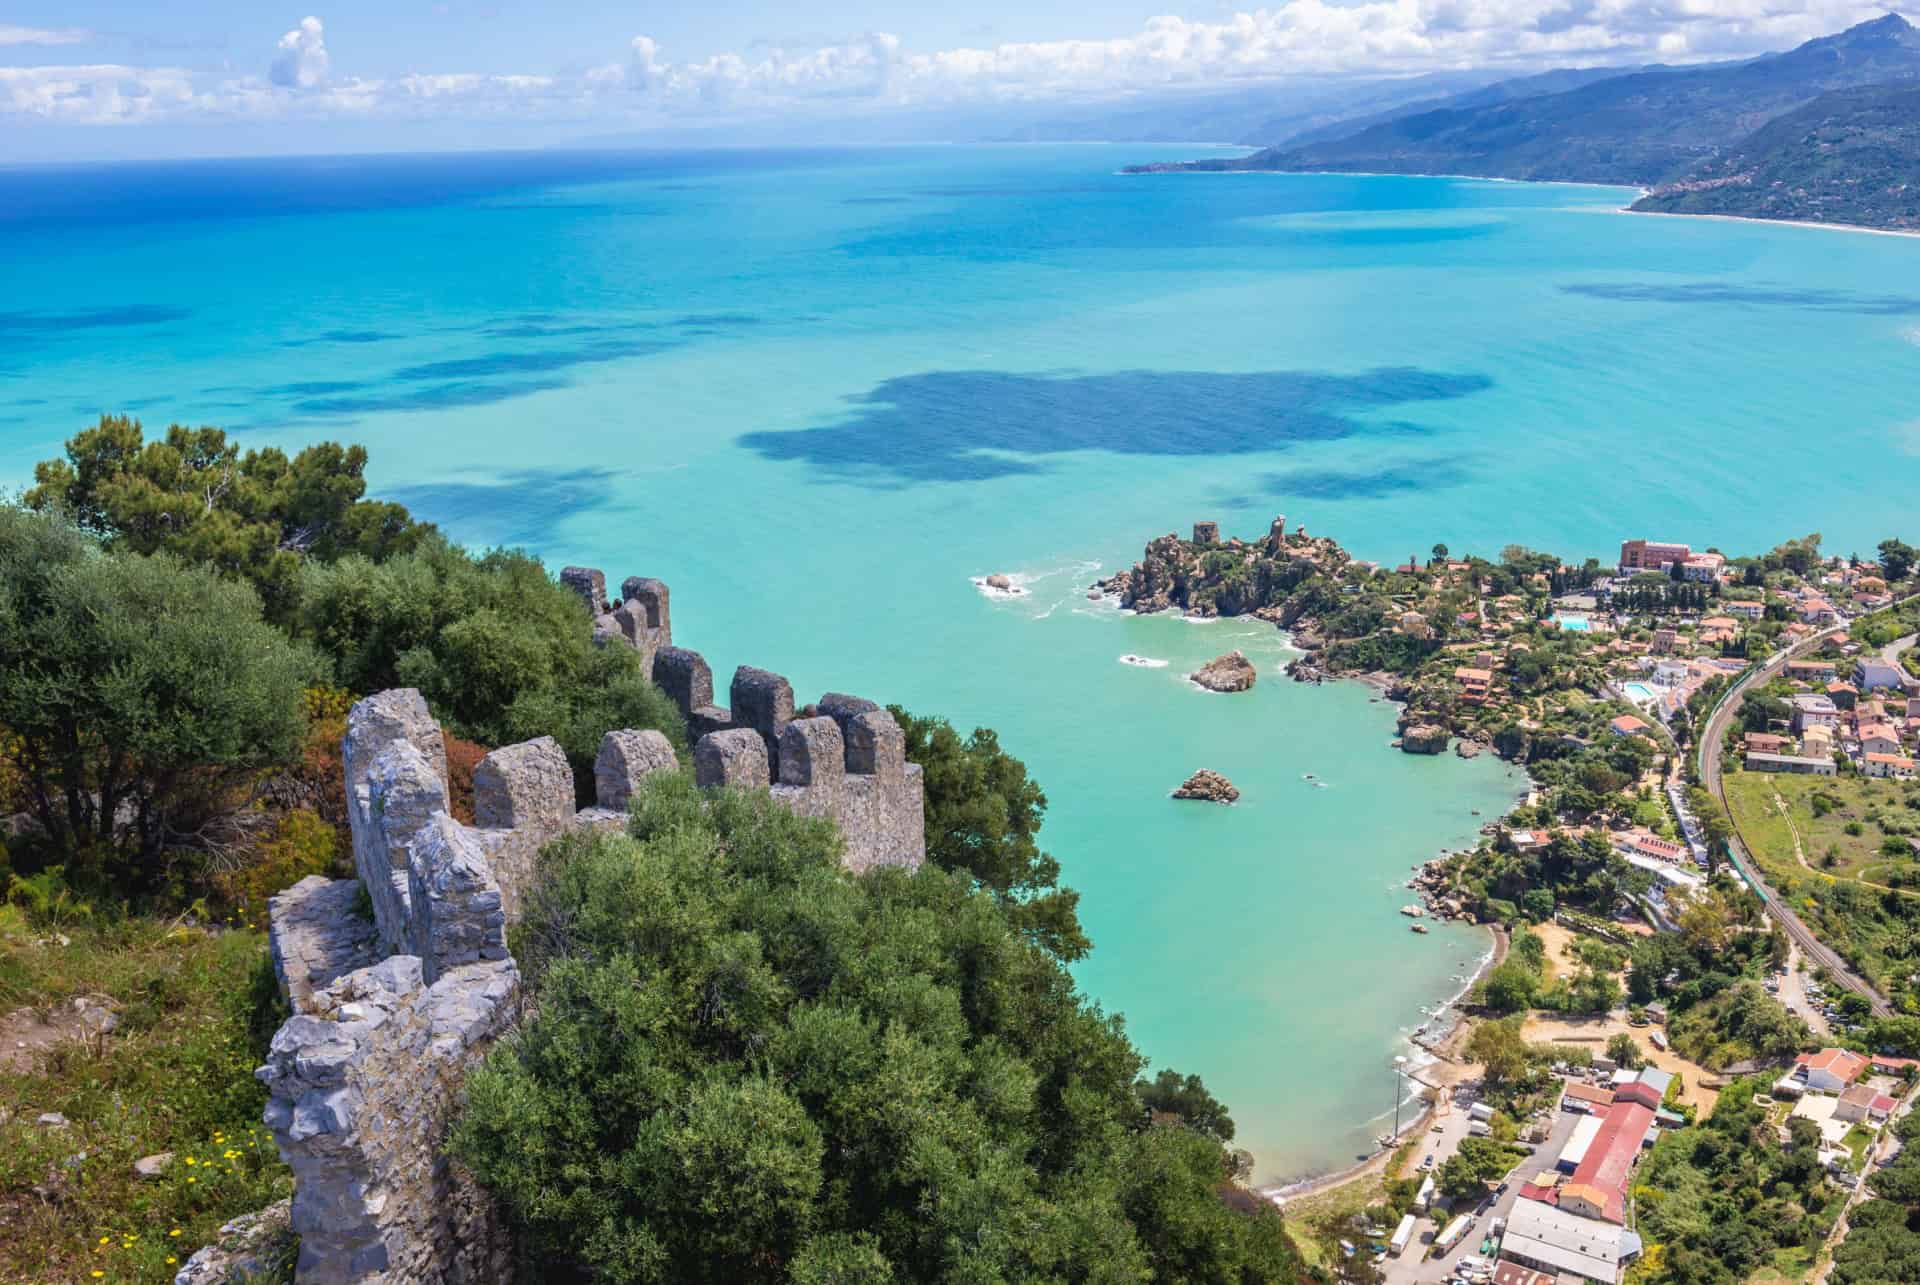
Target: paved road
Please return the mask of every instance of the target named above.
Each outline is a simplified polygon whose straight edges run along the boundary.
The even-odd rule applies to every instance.
[[[1494,1217],[1509,1218],[1523,1179],[1551,1166],[1565,1145],[1580,1117],[1572,1113],[1556,1112],[1550,1136],[1509,1172],[1506,1191],[1498,1196],[1493,1210],[1478,1217],[1471,1231],[1453,1251],[1437,1259],[1422,1261],[1429,1244],[1451,1218],[1421,1218],[1416,1225],[1414,1241],[1399,1259],[1388,1259],[1384,1267],[1384,1285],[1435,1285],[1446,1280],[1462,1255],[1476,1255]],[[1434,1134],[1433,1145],[1422,1147],[1421,1155],[1435,1155],[1437,1165],[1456,1150],[1458,1138]],[[1454,1119],[1463,1122],[1468,1115],[1464,1106],[1455,1109]],[[1465,1129],[1462,1123],[1457,1132],[1464,1137]]]
[[[1772,917],[1779,923],[1795,945],[1812,961],[1866,997],[1875,1014],[1885,1016],[1893,1012],[1887,1000],[1853,972],[1843,959],[1817,938],[1765,883],[1737,831],[1727,841],[1735,866],[1763,898]],[[1721,767],[1722,742],[1746,691],[1775,677],[1790,657],[1815,648],[1834,637],[1846,634],[1842,627],[1814,635],[1787,651],[1777,654],[1735,683],[1713,710],[1698,739],[1701,781],[1707,790],[1726,802]]]
[[[1830,1026],[1826,1017],[1813,1003],[1805,991],[1806,976],[1800,969],[1802,957],[1797,945],[1790,943],[1785,975],[1781,981],[1777,997],[1783,1005],[1806,1021],[1815,1036],[1824,1039],[1830,1035]]]

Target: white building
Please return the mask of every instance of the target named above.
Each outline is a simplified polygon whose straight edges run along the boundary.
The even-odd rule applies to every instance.
[[[1582,1279],[1601,1285],[1618,1285],[1623,1267],[1642,1251],[1638,1235],[1621,1225],[1579,1216],[1537,1200],[1521,1199],[1515,1202],[1501,1245],[1500,1258],[1537,1270]]]

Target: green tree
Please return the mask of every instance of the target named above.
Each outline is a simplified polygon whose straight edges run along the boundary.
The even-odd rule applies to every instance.
[[[414,550],[377,563],[357,554],[301,568],[296,628],[332,659],[339,684],[357,693],[404,685],[418,688],[440,719],[468,738],[490,746],[551,734],[568,754],[583,798],[590,787],[592,760],[606,731],[618,728],[655,728],[680,745],[685,730],[676,708],[648,679],[639,653],[625,646],[595,646],[585,608],[577,596],[552,580],[538,560],[520,551],[497,550],[475,557],[434,534]]]
[[[1606,1056],[1617,1065],[1630,1069],[1637,1069],[1644,1064],[1644,1056],[1637,1043],[1631,1035],[1625,1032],[1620,1032],[1611,1037],[1606,1046]]]
[[[1497,1014],[1509,1014],[1518,1012],[1532,1005],[1539,982],[1538,972],[1516,959],[1509,959],[1490,971],[1485,982],[1484,995],[1487,1007]]]
[[[1198,1075],[1183,1076],[1170,1069],[1162,1069],[1152,1081],[1141,1079],[1134,1087],[1147,1111],[1177,1117],[1188,1126],[1224,1143],[1233,1141],[1235,1127],[1227,1108],[1207,1090]]]
[[[122,416],[103,416],[98,424],[66,442],[65,458],[41,462],[35,469],[36,484],[24,497],[30,508],[67,510],[83,529],[101,537],[111,549],[148,554],[166,552],[252,582],[261,595],[270,619],[285,623],[295,608],[294,581],[304,560],[329,561],[351,552],[378,560],[416,546],[433,528],[413,521],[404,506],[364,499],[367,451],[330,442],[308,447],[291,459],[274,447],[244,451],[219,428],[169,427],[164,438],[146,439],[139,421]]]
[[[1880,564],[1888,581],[1892,582],[1905,579],[1912,571],[1916,560],[1916,549],[1897,539],[1889,539],[1879,543]]]
[[[1436,1176],[1436,1185],[1441,1193],[1458,1200],[1477,1200],[1527,1153],[1488,1138],[1469,1137],[1462,1139],[1455,1154],[1441,1165]]]
[[[0,723],[17,733],[29,807],[52,841],[68,852],[98,845],[125,846],[149,860],[167,846],[190,846],[207,841],[206,824],[232,811],[231,791],[255,772],[292,760],[305,736],[302,690],[322,672],[317,658],[263,621],[253,589],[168,557],[107,553],[63,516],[3,505],[0,509]]]
[[[1218,1138],[1180,1123],[1151,1123],[1134,1086],[1142,1063],[1116,1020],[1083,1003],[1065,966],[1010,921],[1005,905],[961,871],[884,869],[859,877],[842,869],[831,823],[793,816],[760,792],[699,792],[683,773],[649,778],[621,835],[574,836],[548,851],[517,950],[530,992],[529,1020],[474,1071],[450,1147],[513,1212],[528,1259],[546,1278],[660,1282],[1055,1280],[1293,1282],[1301,1268],[1276,1214],[1248,1193],[1244,1213],[1220,1198],[1231,1161]]]
[[[1048,801],[1021,761],[1003,750],[993,729],[979,728],[964,740],[945,719],[917,716],[896,705],[889,709],[906,733],[906,758],[922,768],[925,787],[925,829],[928,860],[944,869],[966,874],[1001,901],[1011,919],[1031,939],[1068,963],[1082,958],[1092,948],[1077,917],[1078,892],[1058,886],[1059,863],[1038,846],[1037,837]]]

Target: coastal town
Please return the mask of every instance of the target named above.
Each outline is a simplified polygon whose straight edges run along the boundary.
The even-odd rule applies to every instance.
[[[1904,962],[1920,955],[1920,702],[1914,550],[1888,539],[1872,561],[1823,553],[1816,534],[1748,558],[1670,541],[1624,538],[1612,563],[1573,563],[1512,545],[1496,561],[1453,556],[1444,544],[1392,566],[1365,561],[1280,516],[1261,540],[1224,539],[1213,522],[1150,542],[1141,562],[1089,591],[1132,611],[1257,616],[1290,631],[1297,680],[1364,679],[1400,706],[1396,747],[1407,754],[1494,753],[1526,767],[1531,787],[1510,813],[1485,825],[1477,846],[1415,866],[1406,914],[1416,935],[1441,919],[1490,925],[1499,944],[1449,1028],[1436,1019],[1414,1035],[1431,1062],[1407,1074],[1424,1104],[1414,1125],[1382,1136],[1376,1156],[1342,1175],[1266,1189],[1343,1280],[1511,1285],[1668,1279],[1694,1254],[1718,1255],[1713,1280],[1822,1279],[1847,1257],[1848,1212],[1873,1196],[1873,1176],[1898,1160],[1920,1078],[1920,974]],[[1734,1252],[1677,1212],[1695,1183],[1719,1181],[1695,1159],[1716,1129],[1774,1172],[1791,1228],[1754,1230],[1753,1244]]]

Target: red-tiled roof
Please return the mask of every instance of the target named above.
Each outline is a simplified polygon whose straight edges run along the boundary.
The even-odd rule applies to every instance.
[[[1625,1190],[1630,1172],[1655,1117],[1652,1110],[1636,1102],[1624,1101],[1616,1093],[1616,1102],[1609,1111],[1572,1178],[1573,1183],[1595,1188],[1604,1196],[1602,1216],[1609,1222],[1624,1222]]]
[[[1827,1048],[1814,1053],[1802,1053],[1797,1056],[1796,1062],[1811,1071],[1816,1070],[1827,1072],[1847,1083],[1854,1081],[1867,1069],[1868,1060],[1862,1055],[1838,1048]]]

